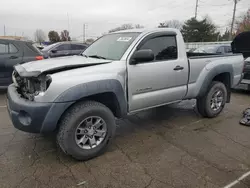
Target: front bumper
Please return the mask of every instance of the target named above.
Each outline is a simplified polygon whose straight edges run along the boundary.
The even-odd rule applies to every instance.
[[[51,132],[55,130],[58,122],[60,118],[65,111],[73,102],[61,103],[41,103],[30,101],[20,97],[16,90],[16,88],[13,84],[8,87],[7,98],[7,105],[9,114],[13,124],[17,129],[27,132],[34,133],[40,133]]]

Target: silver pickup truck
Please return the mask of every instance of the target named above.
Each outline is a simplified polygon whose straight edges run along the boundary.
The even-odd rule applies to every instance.
[[[173,29],[153,29],[149,30],[132,30],[116,32],[103,36],[86,49],[81,55],[77,56],[58,58],[26,63],[14,67],[13,78],[13,84],[8,87],[8,110],[14,126],[22,131],[36,133],[56,132],[58,144],[64,152],[80,160],[87,160],[103,153],[114,136],[116,127],[115,118],[120,118],[140,111],[189,99],[197,99],[197,108],[202,116],[210,118],[217,116],[224,108],[225,103],[230,102],[230,88],[236,85],[241,81],[244,62],[243,55],[221,55],[194,53],[186,53],[185,45],[180,31]]]

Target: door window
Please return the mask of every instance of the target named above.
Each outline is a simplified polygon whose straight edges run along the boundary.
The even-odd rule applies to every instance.
[[[18,50],[13,44],[9,44],[9,53],[17,53],[18,51]]]
[[[72,50],[84,50],[86,47],[84,45],[72,44],[71,47],[72,45]]]
[[[0,43],[0,54],[3,54],[16,53],[18,52],[18,50],[14,45],[10,43],[8,44]]]
[[[8,54],[8,44],[6,44],[0,43],[0,54]]]
[[[71,50],[71,44],[62,44],[57,47],[56,48],[57,51],[64,51]]]
[[[227,53],[231,53],[232,51],[231,47],[229,46],[225,46],[225,52]]]
[[[224,52],[224,47],[219,47],[217,51],[217,53],[223,54]]]
[[[177,48],[176,37],[174,36],[159,36],[161,37],[157,37],[150,39],[143,44],[142,45],[139,49],[151,49],[153,52],[155,57],[154,60],[155,61],[172,60],[177,59],[178,55]]]

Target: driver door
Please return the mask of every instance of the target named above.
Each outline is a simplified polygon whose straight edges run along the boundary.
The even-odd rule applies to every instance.
[[[143,49],[151,49],[154,54],[154,60],[150,62],[138,62],[134,65],[128,65],[128,92],[129,108],[129,112],[134,112],[149,108],[166,104],[173,102],[182,100],[186,94],[187,90],[188,72],[188,68],[187,57],[180,55],[184,57],[179,57],[178,55],[180,51],[177,48],[177,41],[175,35],[160,35],[158,36],[154,35],[146,37],[138,46],[135,51]]]

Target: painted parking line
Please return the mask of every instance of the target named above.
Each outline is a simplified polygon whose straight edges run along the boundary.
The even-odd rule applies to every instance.
[[[247,177],[250,176],[250,171],[244,174],[240,177],[231,183],[223,187],[224,188],[231,188],[242,181],[243,180]]]
[[[6,108],[7,106],[5,104],[4,106],[0,106],[0,108]]]

